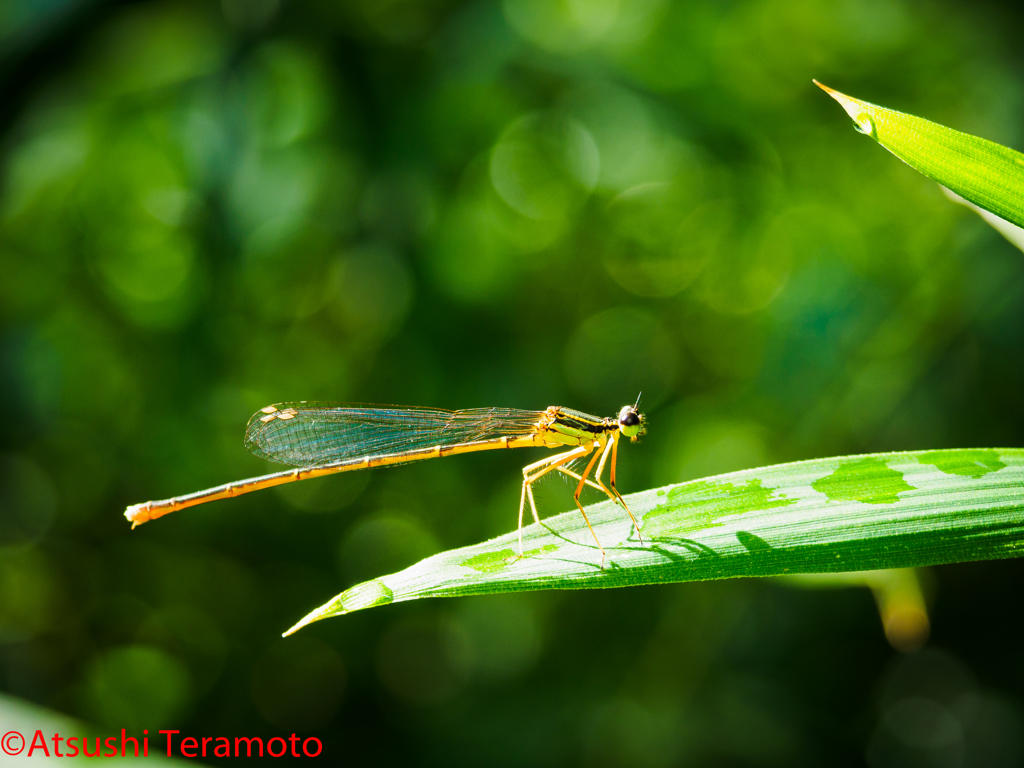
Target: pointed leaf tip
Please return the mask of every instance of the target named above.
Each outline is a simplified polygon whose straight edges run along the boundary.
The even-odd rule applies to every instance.
[[[295,633],[300,629],[310,624],[325,618],[330,615],[324,610],[325,606],[315,610],[306,616],[282,634],[282,637],[287,637]]]
[[[307,625],[331,616],[342,615],[358,610],[387,604],[393,601],[394,597],[392,590],[379,578],[371,581],[358,584],[337,596],[329,602],[313,611],[288,630],[283,636],[290,635]]]
[[[840,104],[854,122],[858,131],[868,135],[874,135],[874,127],[869,112],[865,109],[871,105],[846,95],[821,83],[815,79],[811,81],[824,91]]]
[[[812,79],[812,83],[827,93],[834,96],[845,96],[832,88],[813,78]]]

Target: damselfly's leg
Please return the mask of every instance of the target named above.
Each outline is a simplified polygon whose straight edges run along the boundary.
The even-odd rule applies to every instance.
[[[541,523],[537,510],[531,487],[532,483],[550,471],[557,469],[563,465],[588,454],[593,449],[592,445],[582,445],[569,451],[555,455],[529,465],[523,468],[524,477],[519,515],[519,556],[523,556],[522,533],[522,522],[525,500],[529,500],[535,522]]]
[[[607,488],[601,480],[601,476],[607,460],[611,455],[613,468],[617,454],[617,445],[616,436],[613,436],[606,445],[596,469],[593,480],[589,478],[585,479],[586,484],[604,492],[613,502],[619,503],[628,514],[636,529],[641,543],[643,543],[642,535],[635,518],[618,492]],[[558,467],[559,471],[578,480],[582,479],[580,475],[565,467]]]
[[[524,494],[532,500],[532,491],[530,487],[533,482],[548,472],[556,469],[560,470],[564,469],[563,465],[588,454],[592,448],[592,446],[580,446],[569,451],[552,456],[529,465],[523,468],[524,481],[523,488]],[[536,523],[540,521],[535,505],[533,505],[533,516]],[[525,498],[521,497],[521,507]]]
[[[619,501],[630,516],[638,535],[642,547],[643,545],[643,538],[638,523],[619,492],[616,487],[616,479],[617,451],[618,440],[613,438],[611,460],[609,472],[609,484]]]
[[[518,518],[519,548],[519,554],[521,558],[523,551],[522,546],[522,533],[521,535],[523,520],[523,514],[525,505],[527,489],[527,485],[524,477],[524,482],[522,487],[519,513]]]
[[[579,484],[578,484],[573,496],[574,500],[594,538],[597,545],[602,554],[602,568],[606,554],[597,536],[592,527],[582,505],[579,500],[582,490],[591,471],[600,454],[596,452],[581,475]]]
[[[578,481],[581,479],[581,475],[570,469],[560,465],[556,470]],[[596,483],[591,479],[587,477],[585,484],[597,490],[608,492],[603,486]]]
[[[585,478],[579,474],[565,466],[558,466],[558,471],[563,473],[596,489],[604,492],[613,502],[617,500],[600,481],[600,475],[604,466],[611,443],[607,443],[601,452],[601,457],[599,462],[595,479]]]

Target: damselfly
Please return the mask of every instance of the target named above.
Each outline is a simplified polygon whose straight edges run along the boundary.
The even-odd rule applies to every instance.
[[[601,491],[624,508],[640,536],[638,523],[616,488],[617,449],[621,436],[635,441],[644,429],[645,417],[637,411],[637,405],[623,407],[616,417],[601,418],[556,405],[541,411],[489,408],[452,411],[429,408],[307,402],[285,403],[264,407],[249,420],[244,443],[254,455],[297,468],[229,483],[178,497],[128,506],[125,516],[135,526],[184,508],[277,485],[346,471],[393,465],[469,452],[522,447],[566,448],[570,449],[524,467],[519,514],[519,552],[522,556],[522,521],[527,500],[537,524],[540,520],[531,485],[554,470],[578,481],[573,498],[604,558],[605,553],[579,499],[585,484]],[[583,472],[577,473],[569,465],[593,453]],[[609,481],[607,487],[600,479],[609,460]]]

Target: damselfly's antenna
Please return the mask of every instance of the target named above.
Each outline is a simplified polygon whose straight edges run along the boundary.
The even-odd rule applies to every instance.
[[[634,409],[638,408],[639,403],[642,395],[642,390],[638,395],[638,397],[634,406]]]

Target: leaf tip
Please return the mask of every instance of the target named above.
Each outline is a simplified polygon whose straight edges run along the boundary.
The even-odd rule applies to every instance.
[[[812,78],[812,82],[838,102],[852,116],[851,108],[860,109],[858,101]]]
[[[322,615],[317,615],[322,613],[322,608],[309,614],[294,625],[281,635],[283,637],[287,637],[293,634],[303,627],[325,617]]]
[[[865,107],[871,107],[866,103],[835,90],[812,78],[812,82],[824,91],[840,104],[854,122],[857,131],[875,137],[875,128],[871,116]]]
[[[394,597],[393,593],[382,580],[378,579],[372,581],[359,584],[340,594],[330,601],[307,615],[281,636],[285,637],[290,635],[307,625],[328,617],[347,614],[354,611],[387,604],[393,601]]]

